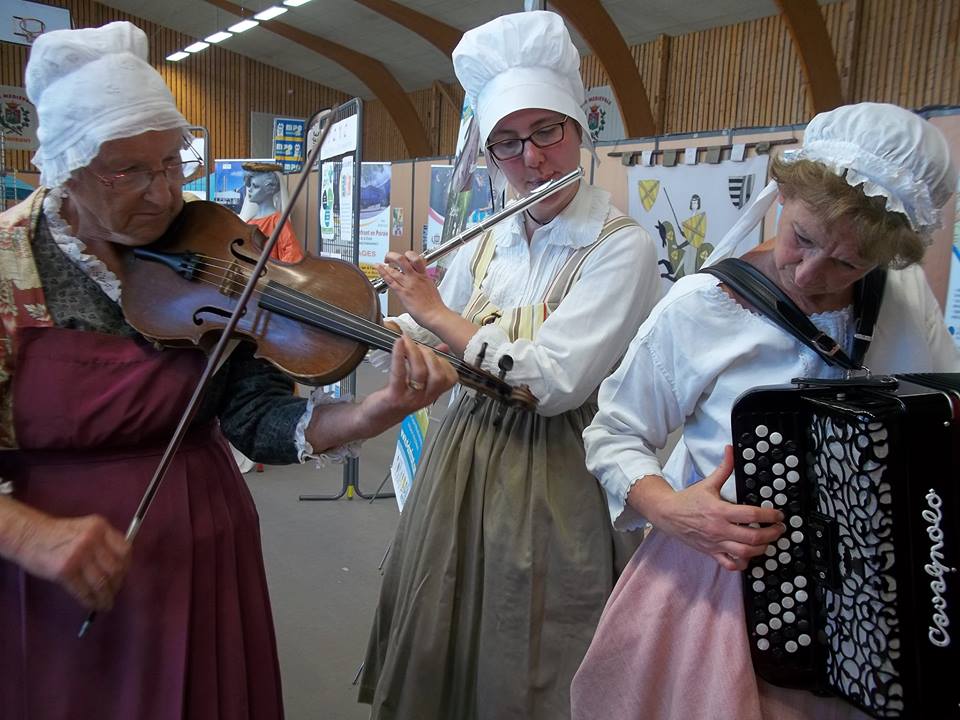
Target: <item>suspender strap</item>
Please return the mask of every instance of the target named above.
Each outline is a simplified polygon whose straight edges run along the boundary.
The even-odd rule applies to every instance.
[[[752,304],[756,309],[816,352],[828,364],[850,370],[862,370],[862,361],[870,342],[881,302],[885,278],[884,270],[874,270],[858,283],[855,292],[855,313],[857,324],[852,358],[847,355],[836,340],[818,329],[807,316],[787,295],[759,270],[752,265],[738,258],[729,258],[700,270],[717,277]]]

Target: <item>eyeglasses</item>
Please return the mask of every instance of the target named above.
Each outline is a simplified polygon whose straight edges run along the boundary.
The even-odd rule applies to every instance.
[[[159,174],[163,174],[169,183],[183,185],[187,179],[203,168],[204,163],[194,148],[191,145],[188,149],[195,158],[190,160],[178,160],[165,163],[161,169],[155,170],[134,170],[126,172],[116,173],[105,176],[99,174],[88,167],[86,169],[102,184],[120,192],[139,194],[146,192],[152,185],[155,177]]]
[[[565,123],[571,118],[565,117],[562,121],[541,127],[526,137],[520,138],[512,138],[488,144],[487,149],[497,160],[504,161],[513,159],[522,155],[525,148],[525,143],[529,141],[538,148],[542,149],[550,147],[559,143],[563,140]]]

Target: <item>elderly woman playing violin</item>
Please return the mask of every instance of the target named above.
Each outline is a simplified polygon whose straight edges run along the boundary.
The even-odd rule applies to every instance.
[[[126,324],[121,308],[123,254],[159,238],[182,208],[184,120],[158,73],[148,65],[145,33],[126,22],[100,28],[50,32],[34,42],[26,74],[27,93],[38,108],[40,147],[34,159],[46,188],[0,218],[0,475],[4,494],[0,498],[0,703],[4,717],[169,720],[180,718],[282,718],[278,665],[255,507],[225,442],[224,434],[248,456],[267,463],[293,463],[312,457],[345,457],[354,451],[351,444],[380,432],[451,387],[456,375],[445,361],[407,341],[397,341],[388,386],[356,404],[295,397],[293,383],[242,343],[218,371],[154,501],[150,515],[132,548],[119,530],[126,527],[206,363],[203,353],[195,349],[158,350]],[[85,609],[111,609],[81,641],[75,637]]]

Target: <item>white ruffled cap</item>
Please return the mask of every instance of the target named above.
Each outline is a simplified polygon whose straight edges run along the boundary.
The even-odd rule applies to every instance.
[[[862,185],[866,196],[885,196],[887,210],[904,214],[915,232],[926,235],[940,226],[940,208],[955,190],[958,172],[951,162],[949,145],[939,129],[913,112],[895,105],[879,103],[860,103],[817,114],[805,129],[802,149],[783,153],[787,162],[803,159],[818,161],[840,175],[846,170],[845,180],[852,186]]]
[[[53,31],[40,35],[32,45],[26,72],[26,93],[37,108],[39,147],[32,160],[41,171],[41,183],[48,187],[59,187],[75,169],[87,166],[96,156],[103,142],[135,136],[148,131],[162,131],[189,126],[159,73],[147,63],[148,44],[145,32],[128,22],[113,22],[99,28]]]
[[[853,187],[861,186],[866,196],[886,198],[886,210],[903,214],[908,220],[912,229],[929,243],[933,231],[941,226],[940,210],[957,187],[957,170],[950,158],[950,150],[945,137],[937,127],[914,113],[896,105],[880,103],[860,103],[841,107],[816,115],[805,128],[802,148],[784,152],[783,161],[791,162],[803,159],[822,163]],[[705,264],[710,264],[746,251],[745,242],[777,198],[778,189],[775,181],[771,181],[744,212],[731,229],[716,246]]]
[[[584,111],[585,91],[579,70],[580,57],[560,16],[550,11],[532,11],[505,15],[466,32],[452,54],[454,69],[477,119],[481,144],[485,145],[490,134],[498,122],[515,111],[534,108],[554,111],[573,118],[581,127],[581,144],[592,151],[593,147]],[[491,175],[500,175],[491,162]]]

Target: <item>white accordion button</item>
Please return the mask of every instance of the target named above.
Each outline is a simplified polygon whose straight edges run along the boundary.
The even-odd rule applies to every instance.
[[[761,623],[756,626],[756,634],[763,636],[768,633],[768,629],[767,624]]]
[[[787,550],[791,544],[789,538],[782,537],[777,540],[777,547],[782,550]]]
[[[747,461],[750,461],[754,459],[756,455],[754,450],[751,448],[745,448],[742,452],[742,458]]]
[[[755,580],[752,586],[755,593],[762,593],[765,588],[765,583],[761,580]]]
[[[784,622],[788,624],[791,624],[795,622],[796,618],[795,614],[791,611],[786,611],[788,612],[784,612],[782,617]]]
[[[804,588],[807,584],[807,580],[805,576],[799,575],[794,579],[794,585],[799,588]]]
[[[798,637],[798,641],[799,645],[805,647],[810,645],[811,641],[811,637],[806,634],[800,634]]]
[[[764,453],[768,452],[770,448],[769,443],[763,440],[757,441],[756,448],[757,452]]]
[[[803,522],[802,518],[798,515],[794,515],[789,518],[789,525],[794,528],[798,528],[802,526]]]
[[[769,640],[765,638],[759,638],[757,641],[757,646],[759,650],[764,651],[768,650],[770,646]]]
[[[796,642],[792,640],[786,642],[784,648],[789,653],[794,653],[798,650],[798,646]]]
[[[782,621],[778,618],[775,617],[770,619],[769,625],[771,630],[777,630],[781,629],[782,625]]]
[[[771,433],[769,438],[770,442],[774,445],[779,445],[783,440],[783,436],[778,432]]]
[[[804,537],[803,533],[799,531],[793,531],[790,536],[791,540],[795,543],[799,543],[803,541]]]
[[[753,577],[758,579],[764,577],[764,572],[763,568],[759,566],[755,566],[750,573],[754,576]]]
[[[798,481],[800,477],[798,471],[792,470],[787,472],[786,477],[789,482],[794,483]]]
[[[764,425],[758,425],[755,429],[755,434],[761,438],[766,437],[769,431],[768,427]]]
[[[798,466],[799,462],[798,458],[794,455],[788,455],[785,459],[785,463],[787,467],[794,468]]]
[[[806,602],[808,598],[808,593],[804,590],[801,589],[796,592],[795,596],[797,602],[802,602],[800,603]]]
[[[744,472],[748,475],[752,475],[756,472],[757,468],[755,464],[749,462],[744,465]]]
[[[766,498],[770,498],[773,494],[773,489],[769,486],[765,485],[760,488],[760,493],[761,497]]]
[[[785,505],[787,502],[787,496],[782,493],[778,493],[774,498],[774,502],[778,505]]]
[[[788,581],[784,581],[780,586],[781,592],[785,594],[789,594],[793,592],[794,588],[792,584]]]

